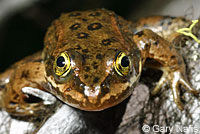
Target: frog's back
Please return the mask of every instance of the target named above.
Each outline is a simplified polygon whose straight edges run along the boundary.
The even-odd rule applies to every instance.
[[[131,42],[132,33],[130,29],[129,31],[130,24],[129,22],[116,15],[114,12],[108,10],[102,9],[95,9],[97,10],[82,11],[78,11],[62,14],[59,19],[55,20],[52,25],[49,29],[46,35],[45,40],[44,56],[47,58],[55,54],[57,50],[59,54],[62,51],[72,49],[84,54],[89,52],[90,55],[95,55],[99,54],[97,57],[102,57],[99,55],[107,51],[105,50],[111,49],[126,50],[131,48],[129,41]],[[130,37],[128,40],[126,37]]]

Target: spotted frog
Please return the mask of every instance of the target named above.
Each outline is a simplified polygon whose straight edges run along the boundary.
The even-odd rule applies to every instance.
[[[179,109],[183,110],[183,106],[180,100],[179,93],[179,85],[184,86],[187,91],[197,96],[198,91],[194,90],[189,83],[186,77],[185,70],[185,65],[182,57],[176,50],[173,42],[181,35],[175,32],[179,28],[187,26],[192,22],[180,17],[175,18],[158,16],[143,18],[133,22],[127,21],[113,12],[105,9],[98,9],[86,11],[76,11],[64,14],[54,21],[47,31],[44,41],[44,47],[43,51],[39,52],[16,63],[0,75],[0,89],[1,93],[0,106],[12,115],[22,116],[31,115],[36,115],[45,105],[42,100],[35,96],[22,92],[23,87],[31,87],[52,94],[65,103],[71,106],[82,110],[91,111],[96,111],[103,110],[118,104],[131,95],[140,77],[146,59],[152,59],[156,62],[148,66],[162,70],[163,74],[152,92],[153,95],[158,93],[164,83],[168,82],[171,88],[175,102]]]

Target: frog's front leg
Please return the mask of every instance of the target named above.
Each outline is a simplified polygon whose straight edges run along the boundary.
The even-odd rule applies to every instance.
[[[36,92],[45,91],[45,87],[46,81],[44,75],[44,65],[41,61],[37,60],[36,61],[32,61],[23,63],[19,63],[16,67],[11,70],[13,71],[7,71],[2,75],[1,79],[3,80],[8,74],[9,78],[9,80],[7,84],[6,82],[2,90],[1,107],[9,113],[9,114],[17,116],[36,116],[40,114],[41,112],[45,111],[45,107],[44,100],[39,97],[35,94],[33,93]],[[33,91],[29,91],[29,89],[31,90]]]
[[[147,58],[150,58],[155,60],[161,64],[160,69],[164,72],[158,84],[152,92],[152,94],[155,94],[159,92],[164,82],[169,81],[172,91],[174,99],[175,102],[180,110],[183,110],[183,106],[180,100],[179,91],[179,85],[183,85],[187,91],[195,95],[198,95],[198,91],[192,88],[187,79],[185,73],[185,65],[183,59],[170,42],[167,41],[152,31],[147,29],[144,30],[139,32],[135,34],[133,38],[139,49],[140,49],[143,60],[143,64]]]

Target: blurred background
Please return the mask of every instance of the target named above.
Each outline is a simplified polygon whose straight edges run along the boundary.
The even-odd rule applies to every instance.
[[[129,20],[133,20],[137,18],[152,15],[161,15],[180,16],[184,16],[189,19],[194,19],[200,17],[200,8],[198,8],[200,4],[200,0],[0,0],[0,73],[4,70],[14,62],[26,56],[36,52],[43,48],[43,39],[46,30],[53,20],[58,17],[61,13],[66,12],[77,10],[84,10],[98,8],[104,8],[115,11],[118,14]]]

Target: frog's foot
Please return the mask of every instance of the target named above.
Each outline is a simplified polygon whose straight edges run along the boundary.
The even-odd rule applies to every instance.
[[[181,85],[185,88],[187,92],[191,93],[196,96],[198,96],[200,92],[200,91],[198,91],[193,88],[192,87],[185,77],[185,76],[180,73],[182,72],[176,71],[174,72],[166,73],[165,71],[162,76],[157,85],[151,93],[152,95],[156,95],[160,90],[163,85],[166,81],[169,81],[170,83],[171,88],[174,100],[174,101],[177,105],[180,110],[184,110],[183,105],[180,99],[179,85]]]
[[[173,72],[172,72],[169,74],[170,82],[171,87],[175,103],[176,103],[180,110],[183,110],[184,109],[182,104],[180,100],[179,89],[179,85],[181,85],[185,88],[187,92],[191,93],[196,96],[198,96],[200,92],[196,90],[193,88],[192,87],[184,75],[181,74],[181,72],[177,71]]]

